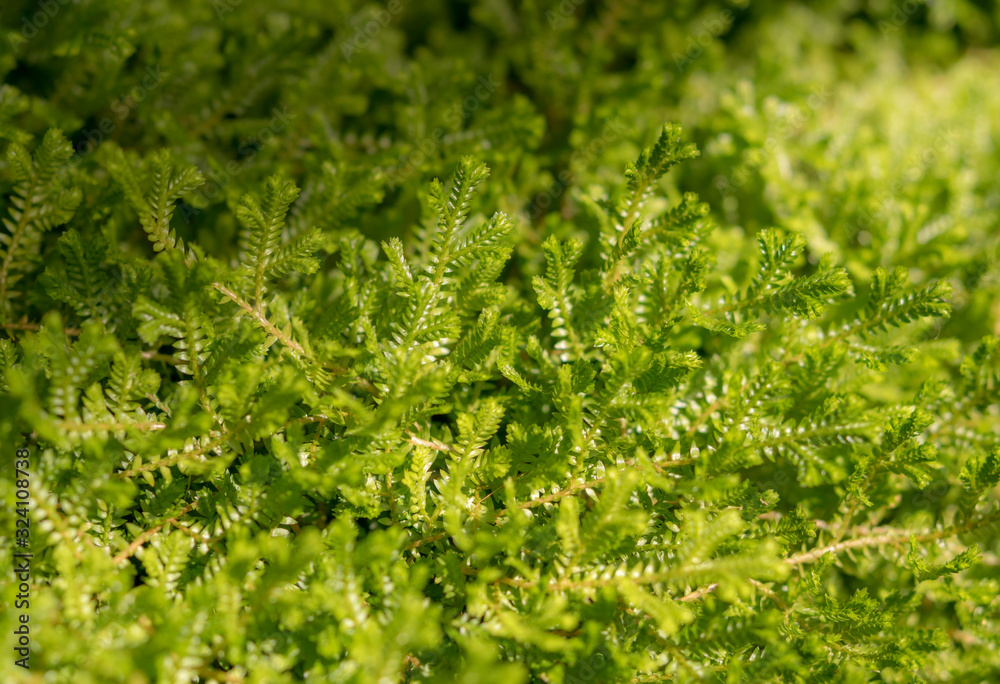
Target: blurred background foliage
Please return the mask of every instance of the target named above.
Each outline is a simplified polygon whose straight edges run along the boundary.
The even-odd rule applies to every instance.
[[[998,317],[988,309],[997,276],[1000,99],[997,4],[964,0],[857,2],[509,2],[505,0],[362,3],[339,0],[296,0],[274,4],[241,0],[46,1],[13,0],[0,7],[0,136],[17,140],[55,126],[70,134],[88,172],[100,178],[108,141],[142,154],[166,146],[202,169],[210,180],[179,215],[178,233],[223,257],[234,253],[236,225],[226,206],[279,170],[306,188],[301,221],[344,222],[344,193],[359,201],[358,177],[379,207],[348,227],[378,241],[414,225],[422,181],[449,174],[463,154],[476,154],[495,170],[485,203],[519,216],[524,270],[537,272],[542,235],[591,237],[574,222],[577,192],[612,182],[665,120],[680,120],[705,154],[672,177],[678,191],[697,190],[726,227],[725,239],[742,238],[770,225],[803,231],[816,255],[840,246],[848,252],[850,273],[865,283],[874,267],[903,261],[934,277],[951,276],[969,315],[951,319],[966,340],[979,339],[971,321]],[[965,260],[962,245],[975,245],[975,258]]]

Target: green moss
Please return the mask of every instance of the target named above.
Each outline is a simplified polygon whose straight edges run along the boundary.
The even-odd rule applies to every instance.
[[[997,9],[983,3],[593,3],[254,1],[51,2],[6,2],[0,13],[0,443],[3,447],[0,583],[4,682],[547,682],[992,682],[1000,668],[996,571],[1000,445],[1000,101]],[[20,603],[16,551],[31,552],[29,606]],[[17,665],[21,614],[30,624],[30,670]]]

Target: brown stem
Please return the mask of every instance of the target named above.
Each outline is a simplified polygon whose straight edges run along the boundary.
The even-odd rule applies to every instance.
[[[903,530],[892,530],[877,534],[851,539],[806,552],[787,558],[784,562],[791,565],[798,565],[814,561],[829,553],[834,553],[853,548],[860,548],[905,542],[912,537],[919,542],[936,540],[950,537],[972,530],[1000,519],[1000,509],[991,513],[958,525],[952,525],[937,531],[930,531],[918,534]]]
[[[139,535],[126,549],[114,557],[113,561],[116,565],[121,563],[131,556],[144,544],[148,541],[166,526],[179,524],[177,518],[179,518],[192,510],[196,507],[198,500],[196,499],[183,507],[176,515],[153,527]]]

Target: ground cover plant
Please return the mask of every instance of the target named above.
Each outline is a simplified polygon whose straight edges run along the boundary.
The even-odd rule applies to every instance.
[[[355,682],[992,682],[1000,680],[1000,187],[999,11],[990,3],[568,2],[335,2],[330,1],[10,1],[0,8],[0,497],[0,623],[3,682]]]

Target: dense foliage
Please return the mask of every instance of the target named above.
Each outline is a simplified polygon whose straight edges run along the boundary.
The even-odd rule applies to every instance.
[[[999,12],[992,3],[725,2],[389,1],[8,0],[0,10],[0,371],[2,672],[3,682],[353,682],[989,682],[1000,680],[1000,100]],[[31,552],[30,610],[17,609],[16,551]],[[31,623],[30,669],[17,665],[18,624]],[[30,543],[18,549],[18,517],[29,520]],[[24,517],[14,506],[20,488],[31,493]]]

